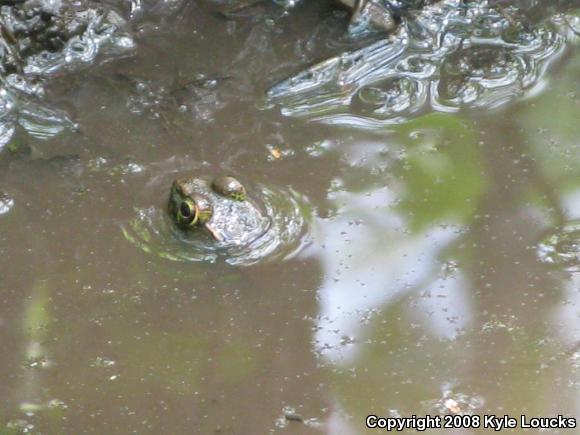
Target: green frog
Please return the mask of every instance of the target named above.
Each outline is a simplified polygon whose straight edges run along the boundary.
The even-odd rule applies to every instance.
[[[231,176],[223,175],[210,180],[194,176],[177,179],[173,182],[169,202],[169,213],[176,224],[183,230],[204,230],[216,241],[224,245],[243,245],[249,243],[262,235],[269,228],[269,220],[263,213],[248,197],[246,189],[240,181]]]

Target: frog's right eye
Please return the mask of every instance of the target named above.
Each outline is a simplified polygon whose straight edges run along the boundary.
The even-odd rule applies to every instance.
[[[194,212],[194,210],[192,210],[190,204],[188,204],[188,202],[183,201],[185,202],[182,202],[180,207],[180,211],[183,217],[187,218],[191,216]]]
[[[180,203],[178,214],[178,219],[179,223],[192,226],[197,222],[199,215],[197,208],[194,203],[190,200],[185,200]]]

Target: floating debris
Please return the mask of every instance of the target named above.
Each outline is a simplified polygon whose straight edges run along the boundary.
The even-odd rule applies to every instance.
[[[483,407],[485,400],[480,395],[469,395],[462,393],[456,393],[451,388],[451,383],[446,383],[442,388],[442,397],[438,399],[421,402],[430,412],[434,411],[442,415],[451,413],[456,414],[471,414]]]
[[[461,408],[457,402],[453,399],[450,398],[445,401],[444,406],[451,412],[456,414],[461,412]]]
[[[282,415],[276,419],[275,426],[280,429],[286,428],[293,423],[300,423],[310,427],[320,427],[321,425],[320,421],[316,418],[305,418],[296,411],[296,409],[290,406],[285,406],[282,410]]]
[[[294,413],[286,413],[284,416],[286,420],[290,421],[299,422],[304,422],[304,421],[303,417],[298,414]]]
[[[293,149],[287,148],[281,148],[281,147],[269,144],[267,147],[269,153],[268,158],[269,161],[276,161],[284,158],[293,156],[295,153]]]
[[[271,157],[276,160],[280,159],[282,157],[282,153],[280,149],[276,147],[272,146],[273,147],[269,147],[269,152]]]

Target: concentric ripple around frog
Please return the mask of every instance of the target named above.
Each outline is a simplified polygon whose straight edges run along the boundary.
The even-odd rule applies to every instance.
[[[541,262],[554,265],[560,268],[563,268],[569,271],[580,271],[580,220],[575,220],[567,223],[560,229],[552,232],[542,239],[538,246],[538,256]]]
[[[243,186],[233,177],[208,177],[188,174],[170,180],[166,178],[153,180],[146,190],[154,191],[162,203],[135,209],[137,216],[123,227],[123,233],[128,240],[145,251],[173,261],[206,261],[213,262],[221,258],[231,265],[249,265],[276,259],[285,259],[297,254],[307,242],[307,224],[310,218],[310,209],[305,199],[292,190],[285,190],[263,186],[259,184]]]

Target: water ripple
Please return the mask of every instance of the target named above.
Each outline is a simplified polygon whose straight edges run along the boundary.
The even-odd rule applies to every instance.
[[[10,48],[0,59],[0,149],[10,141],[18,124],[36,138],[44,139],[55,135],[67,128],[76,128],[65,112],[51,107],[43,101],[45,81],[58,73],[75,71],[95,63],[96,61],[129,54],[135,49],[135,42],[126,30],[127,24],[121,16],[110,8],[81,1],[76,2],[52,2],[40,3],[33,8],[29,2],[2,8],[0,12],[1,23],[14,34],[14,41],[5,42],[5,48]],[[49,20],[52,27],[46,27]],[[53,37],[54,31],[58,37]]]
[[[86,29],[81,33],[70,38],[61,50],[53,52],[44,50],[29,57],[24,68],[24,73],[45,76],[64,71],[75,71],[94,62],[98,57],[114,57],[124,55],[131,52],[135,47],[135,41],[123,30],[126,24],[123,18],[112,10],[104,10],[89,8],[76,12],[76,19],[86,24]]]
[[[289,116],[302,116],[333,124],[345,123],[356,126],[393,124],[430,108],[441,112],[453,112],[463,109],[493,109],[524,96],[532,94],[543,85],[542,79],[548,66],[563,50],[568,40],[576,37],[569,22],[556,17],[549,22],[535,25],[522,23],[523,18],[510,8],[500,10],[483,2],[464,4],[458,0],[443,0],[437,4],[426,7],[411,19],[405,19],[394,37],[376,42],[359,50],[348,52],[322,62],[291,78],[275,85],[267,92],[270,102],[279,105],[283,114]]]
[[[268,223],[260,234],[243,244],[237,243],[217,242],[204,232],[186,232],[179,229],[173,222],[166,210],[166,201],[171,180],[167,177],[161,177],[148,184],[145,190],[149,196],[154,191],[156,196],[163,199],[162,203],[134,209],[135,217],[122,226],[122,232],[127,240],[144,251],[172,261],[214,262],[221,258],[228,264],[246,266],[267,261],[288,259],[299,253],[308,242],[307,228],[310,217],[309,207],[306,199],[292,190],[269,187],[258,184],[249,186],[251,200],[264,211],[264,215],[268,217]]]
[[[64,111],[46,105],[40,100],[34,96],[13,88],[5,87],[7,88],[0,88],[0,150],[10,142],[17,126],[21,126],[32,136],[39,139],[46,139],[55,135],[66,129],[74,130],[77,126]]]

